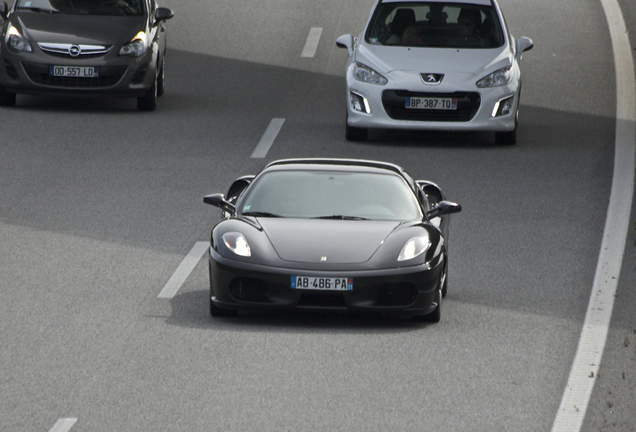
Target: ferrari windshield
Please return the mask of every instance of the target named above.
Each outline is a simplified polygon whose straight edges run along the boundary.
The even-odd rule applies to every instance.
[[[491,6],[455,3],[431,2],[392,2],[381,4],[376,10],[367,31],[366,40],[369,44],[403,46],[415,46],[439,48],[493,48],[502,46],[504,40],[501,26],[495,9]]]
[[[239,204],[239,213],[245,215],[280,217],[339,219],[346,220],[420,220],[422,215],[413,193],[404,180],[395,175],[389,174],[322,171],[270,171],[259,177]]]
[[[143,5],[143,0],[18,0],[16,6],[16,10],[30,10],[38,12],[51,13],[81,14],[86,15],[140,15],[144,12]]]

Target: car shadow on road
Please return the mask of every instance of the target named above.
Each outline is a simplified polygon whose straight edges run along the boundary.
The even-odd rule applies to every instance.
[[[241,312],[235,317],[210,317],[207,298],[208,289],[177,294],[170,302],[172,313],[166,320],[166,324],[184,327],[199,328],[207,328],[217,331],[248,331],[314,333],[318,332],[331,333],[398,333],[424,330],[436,325],[414,322],[410,316],[395,314],[368,314],[343,311],[327,311],[305,310]]]

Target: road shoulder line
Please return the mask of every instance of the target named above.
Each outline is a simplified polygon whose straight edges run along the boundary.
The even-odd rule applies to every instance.
[[[589,303],[579,342],[565,390],[551,432],[577,432],[581,430],[589,402],[597,377],[608,333],[629,227],[629,219],[633,200],[636,153],[636,82],[631,47],[624,19],[617,0],[601,0],[610,31],[616,74],[616,91],[617,95],[616,116],[616,132],[614,168],[610,198],[599,257]]]

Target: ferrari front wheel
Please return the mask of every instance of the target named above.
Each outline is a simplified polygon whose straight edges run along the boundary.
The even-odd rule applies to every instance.
[[[414,321],[419,322],[439,323],[441,319],[441,314],[442,294],[442,290],[438,290],[437,297],[437,305],[434,311],[428,314],[424,315],[418,315],[413,317]]]

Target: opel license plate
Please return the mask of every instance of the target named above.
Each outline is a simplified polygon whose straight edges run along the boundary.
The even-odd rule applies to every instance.
[[[302,276],[291,276],[291,289],[331,290],[340,291],[351,291],[353,284],[353,278],[342,278],[310,277]]]
[[[98,78],[98,67],[85,67],[63,66],[49,66],[49,75],[52,76],[69,77],[92,78]]]

